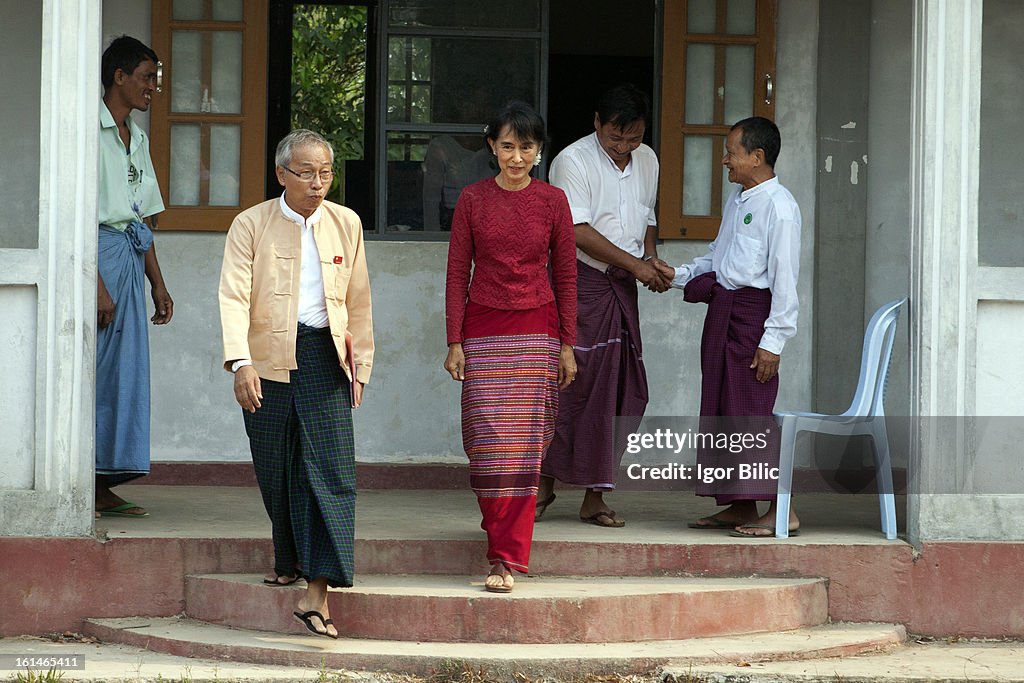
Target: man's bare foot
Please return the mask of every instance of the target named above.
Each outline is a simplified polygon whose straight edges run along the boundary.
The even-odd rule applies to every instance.
[[[317,578],[307,583],[307,589],[303,596],[298,602],[296,616],[303,620],[315,633],[337,639],[339,633],[329,618],[327,578]],[[308,621],[302,618],[299,614],[307,614],[314,611],[321,615],[322,619],[315,615],[308,617]]]
[[[737,536],[758,538],[775,536],[776,506],[773,501],[766,513],[756,519],[738,526],[732,535]],[[788,522],[789,535],[794,536],[799,534],[800,522],[791,505]]]
[[[603,501],[603,491],[599,490],[587,489],[579,514],[581,520],[601,526],[610,527],[623,527],[626,521],[618,517],[614,511]]]
[[[700,518],[694,522],[688,524],[688,528],[703,529],[734,529],[739,526],[756,522],[759,518],[756,502],[752,501],[737,501],[724,510],[710,516]]]
[[[263,578],[263,583],[268,585],[287,586],[295,583],[301,578],[300,573],[295,569],[291,575],[280,575],[273,572],[266,574]]]
[[[130,503],[111,491],[111,490],[106,484],[99,481],[99,475],[97,475],[97,480],[95,490],[95,511],[100,514],[105,513],[116,513],[117,516],[136,516],[140,517],[147,516],[148,512],[144,508]]]

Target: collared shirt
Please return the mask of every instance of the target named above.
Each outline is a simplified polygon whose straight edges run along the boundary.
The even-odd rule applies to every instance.
[[[298,321],[305,325],[318,328],[324,328],[329,324],[319,252],[314,237],[314,226],[321,220],[321,206],[307,219],[287,205],[284,193],[279,200],[281,211],[287,219],[301,226],[300,279],[298,306]]]
[[[681,288],[692,278],[707,272],[715,272],[717,283],[730,290],[748,287],[771,290],[772,297],[771,308],[759,346],[772,353],[781,354],[786,341],[795,335],[798,312],[797,284],[799,271],[801,216],[799,207],[790,192],[774,177],[746,191],[737,186],[726,203],[718,237],[709,246],[708,253],[687,265],[676,268],[676,276],[671,286]]]
[[[124,231],[130,222],[162,212],[164,207],[149,151],[148,138],[129,116],[127,120],[130,132],[130,149],[126,151],[113,117],[102,98],[100,102],[99,173],[98,219],[100,223]]]
[[[589,224],[617,247],[636,257],[644,256],[644,241],[648,226],[656,226],[655,207],[658,183],[659,164],[653,149],[643,144],[631,152],[631,158],[625,169],[621,170],[600,145],[596,132],[575,142],[560,152],[551,164],[550,182],[564,191],[568,199],[574,224]],[[577,248],[577,259],[603,272],[608,269],[608,264],[597,260]]]

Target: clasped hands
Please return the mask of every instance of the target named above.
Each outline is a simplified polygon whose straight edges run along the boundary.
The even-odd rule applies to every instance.
[[[647,260],[639,260],[633,272],[635,278],[652,292],[661,293],[668,291],[671,287],[672,282],[675,277],[675,269],[664,261],[657,257],[653,257]]]

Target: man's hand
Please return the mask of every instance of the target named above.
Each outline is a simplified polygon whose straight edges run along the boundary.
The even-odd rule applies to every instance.
[[[655,267],[662,276],[663,278],[667,278],[669,283],[669,288],[671,288],[671,284],[675,277],[675,268],[659,258],[656,257],[651,259],[650,263],[654,264]],[[649,287],[647,288],[653,291],[659,291]]]
[[[769,352],[759,347],[756,350],[754,358],[750,368],[756,370],[756,380],[764,384],[777,375],[780,359],[779,355]]]
[[[151,293],[156,313],[151,317],[152,324],[159,325],[167,324],[171,319],[173,315],[173,302],[165,286],[161,285],[151,288]]]
[[[444,369],[450,373],[453,380],[462,382],[465,378],[465,358],[461,343],[451,343],[449,347],[447,358],[444,362]]]
[[[236,400],[243,409],[253,413],[261,406],[262,393],[260,379],[254,367],[250,365],[239,368],[234,376],[234,391]]]
[[[632,272],[638,281],[639,281],[652,291],[660,293],[666,291],[671,287],[672,277],[666,277],[666,274],[659,267],[658,263],[664,263],[655,257],[647,261],[640,259],[636,259]]]
[[[577,366],[575,358],[573,346],[566,344],[562,344],[560,353],[558,373],[558,381],[559,389],[563,390],[569,387],[574,380],[577,374]]]
[[[105,328],[114,321],[116,305],[105,286],[101,277],[98,277],[97,282],[98,287],[97,300],[97,307],[98,313],[97,322],[100,329]]]

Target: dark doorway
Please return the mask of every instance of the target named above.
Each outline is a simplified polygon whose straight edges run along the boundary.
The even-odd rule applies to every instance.
[[[631,82],[652,97],[653,107],[656,22],[655,2],[651,0],[625,3],[615,0],[552,0],[550,4],[548,121],[551,143],[549,159],[567,145],[593,131],[594,102],[605,89],[622,82]],[[651,145],[651,129],[644,140]]]

